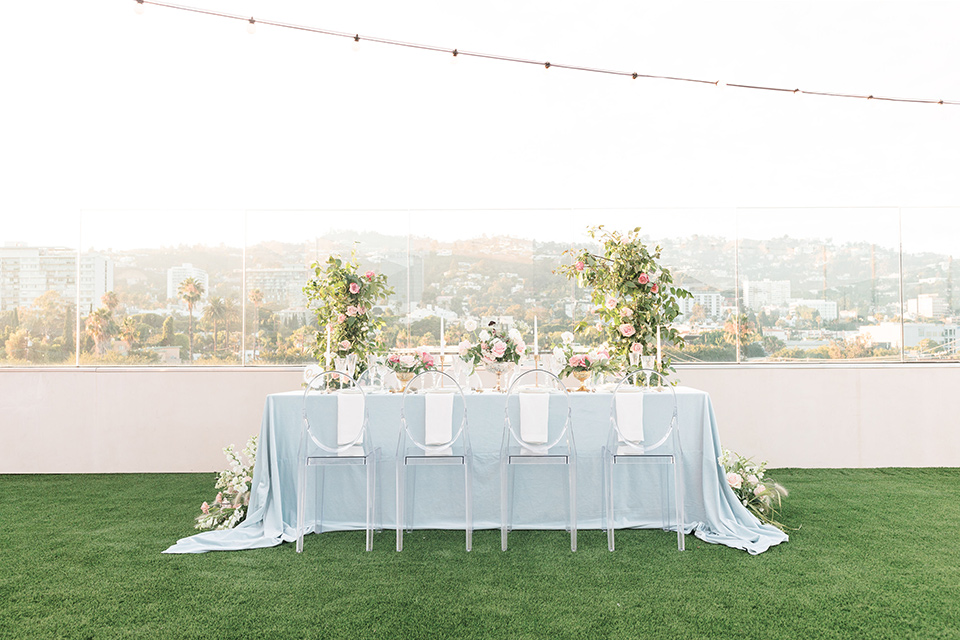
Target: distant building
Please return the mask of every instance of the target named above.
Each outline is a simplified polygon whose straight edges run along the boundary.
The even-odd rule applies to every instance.
[[[907,313],[915,317],[936,318],[941,318],[945,316],[949,313],[949,308],[946,301],[939,298],[938,294],[921,294],[916,298],[907,300]]]
[[[19,307],[27,307],[33,304],[34,300],[48,291],[56,291],[66,302],[77,300],[78,288],[77,278],[78,272],[76,250],[60,247],[29,247],[21,243],[7,243],[0,251],[0,311],[7,311]],[[102,295],[114,288],[114,265],[111,259],[96,253],[81,255],[79,267],[79,302],[81,312],[87,313],[99,306]]]
[[[264,297],[264,303],[272,303],[288,309],[304,309],[307,305],[307,299],[303,292],[304,287],[313,274],[312,270],[307,267],[292,266],[277,268],[247,268],[246,273],[246,283],[247,291],[259,288]]]
[[[191,277],[198,281],[203,287],[203,292],[201,299],[206,300],[209,294],[209,277],[205,270],[195,267],[192,264],[186,263],[179,266],[168,269],[167,274],[167,299],[177,299],[179,285],[186,279]]]
[[[789,301],[789,312],[792,314],[796,313],[797,309],[802,307],[814,309],[824,321],[830,321],[837,320],[839,316],[838,306],[835,301],[828,301],[816,299],[796,299]]]
[[[677,301],[681,311],[681,315],[684,319],[689,316],[695,306],[699,306],[703,308],[707,317],[717,319],[721,318],[723,314],[723,296],[720,292],[704,291],[691,291],[693,298],[688,298],[678,299]]]
[[[954,324],[919,323],[905,322],[901,333],[901,326],[899,322],[882,322],[877,325],[862,326],[858,329],[860,335],[865,336],[870,344],[884,348],[899,349],[903,343],[905,349],[915,348],[925,339],[934,340],[941,344],[956,343],[958,326]]]
[[[758,310],[765,306],[786,307],[791,296],[791,286],[789,280],[768,280],[754,281],[744,278],[742,283],[744,306],[750,309]]]

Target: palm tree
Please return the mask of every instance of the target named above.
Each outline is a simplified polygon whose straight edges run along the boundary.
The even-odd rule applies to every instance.
[[[101,307],[94,311],[86,318],[85,325],[87,332],[94,341],[97,355],[101,356],[105,354],[106,350],[106,341],[116,332],[117,328],[116,324],[109,309],[105,307]]]
[[[264,298],[262,291],[258,288],[254,288],[249,292],[248,297],[249,301],[254,305],[255,312],[254,313],[255,324],[254,333],[254,349],[253,351],[256,356],[258,346],[259,330],[259,309],[263,302]]]
[[[117,294],[113,291],[107,291],[101,298],[101,303],[112,313],[115,311],[119,304],[119,300]]]
[[[191,276],[182,280],[178,287],[178,297],[186,302],[188,307],[189,321],[188,330],[189,342],[190,362],[193,363],[193,317],[192,313],[194,304],[200,300],[204,292],[203,284]]]
[[[225,339],[229,344],[230,336],[230,324],[235,320],[240,319],[240,311],[237,304],[233,298],[225,298],[224,325],[226,337]],[[242,351],[242,345],[243,337],[242,332],[238,332],[237,349],[236,353],[240,354]]]
[[[202,320],[208,324],[212,324],[214,334],[213,351],[215,357],[217,353],[217,345],[218,323],[226,321],[227,311],[227,306],[223,297],[216,297],[210,299],[202,315]]]
[[[119,328],[119,336],[127,345],[128,351],[132,351],[139,336],[139,326],[137,321],[131,316],[127,316],[122,321]]]

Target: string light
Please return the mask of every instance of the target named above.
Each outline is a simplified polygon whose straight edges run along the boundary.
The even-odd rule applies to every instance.
[[[734,83],[690,78],[645,74],[547,62],[479,52],[471,52],[425,44],[415,43],[377,37],[363,36],[364,40],[384,44],[437,52],[452,53],[454,62],[462,56],[466,56],[513,63],[538,65],[548,69],[555,68],[628,77],[633,79],[646,78],[714,85],[721,90],[730,87],[753,90],[791,93],[798,97],[806,95],[879,101],[960,106],[960,101],[876,96],[872,94],[866,95],[816,91]],[[232,19],[248,21],[248,32],[253,33],[256,21],[252,18],[194,7],[150,0],[135,0],[135,11],[142,14],[145,4]],[[325,35],[352,39],[354,48],[359,47],[360,35],[270,20],[259,20],[261,24]]]
[[[144,0],[136,0],[136,4],[134,8],[136,14],[141,15],[144,13],[145,9],[144,4]]]
[[[355,34],[353,38],[353,42],[351,46],[352,50],[355,52],[359,52],[360,50],[360,38],[359,34]]]
[[[247,33],[254,34],[256,30],[256,22],[254,18],[250,16],[246,29]]]

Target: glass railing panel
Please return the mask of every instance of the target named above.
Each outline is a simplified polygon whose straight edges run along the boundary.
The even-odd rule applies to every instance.
[[[0,367],[75,365],[77,277],[77,254],[79,238],[79,216],[77,212],[47,212],[40,216],[5,214],[0,230]],[[95,284],[91,273],[85,268],[81,272],[81,295],[89,296]]]
[[[243,218],[241,211],[132,210],[126,211],[86,211],[82,213],[80,322],[80,364],[170,366],[191,365],[238,365],[241,361]]]
[[[405,318],[411,297],[418,298],[422,289],[422,264],[415,259],[410,269],[407,254],[410,215],[405,211],[257,210],[247,212],[247,245],[245,270],[247,311],[247,364],[261,365],[282,364],[300,364],[317,361],[317,354],[326,354],[326,330],[318,327],[315,304],[311,304],[303,290],[307,281],[314,276],[313,264],[324,266],[331,254],[349,261],[354,254],[362,272],[369,270],[385,274],[395,293],[370,312],[386,320],[384,328],[375,338],[389,348],[404,340]]]
[[[941,361],[958,359],[958,322],[960,316],[960,226],[960,208],[901,208],[901,223],[903,242],[903,256],[904,290],[902,339],[905,359],[909,361]],[[894,334],[892,338],[898,341],[902,337]]]
[[[738,211],[741,314],[740,347],[743,361],[862,361],[899,360],[899,347],[885,337],[899,330],[900,298],[899,249],[899,217],[897,209],[742,209]]]

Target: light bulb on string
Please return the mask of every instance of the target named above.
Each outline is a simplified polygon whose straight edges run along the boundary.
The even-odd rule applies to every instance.
[[[459,59],[459,54],[460,56],[458,49],[454,49],[452,52],[451,63],[452,64],[456,65]]]
[[[256,30],[256,23],[255,18],[251,17],[248,22],[246,26],[246,30],[248,34],[254,34]]]
[[[137,15],[141,15],[144,13],[145,9],[144,5],[143,0],[136,0],[134,10]]]
[[[726,89],[727,85],[726,81],[719,80],[715,82],[716,87],[720,90],[723,91]]]
[[[353,37],[353,41],[351,47],[354,52],[359,52],[360,50],[360,38],[358,34],[357,34]]]

